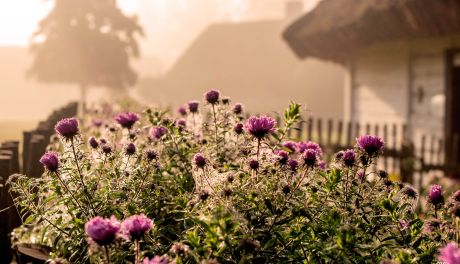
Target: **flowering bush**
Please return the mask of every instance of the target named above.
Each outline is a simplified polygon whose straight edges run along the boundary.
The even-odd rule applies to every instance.
[[[287,138],[288,132],[300,119],[300,105],[292,103],[283,115],[283,124],[277,124],[273,118],[266,116],[243,117],[242,104],[231,105],[229,99],[222,99],[219,92],[214,90],[205,94],[204,103],[192,101],[177,110],[178,118],[161,110],[148,109],[142,113],[122,112],[118,114],[110,108],[88,114],[83,120],[64,119],[55,126],[60,140],[55,140],[40,160],[47,172],[39,179],[20,176],[12,178],[11,187],[16,196],[15,200],[24,215],[24,225],[14,233],[18,241],[31,231],[38,234],[34,241],[53,247],[52,257],[75,263],[281,263],[430,263],[437,259],[450,263],[458,263],[459,253],[456,243],[459,239],[460,191],[445,202],[441,185],[430,188],[426,217],[421,219],[416,212],[418,194],[411,186],[389,180],[387,172],[376,170],[376,162],[385,147],[381,138],[369,135],[358,137],[355,148],[338,152],[326,167],[321,146],[313,142],[295,142]]]

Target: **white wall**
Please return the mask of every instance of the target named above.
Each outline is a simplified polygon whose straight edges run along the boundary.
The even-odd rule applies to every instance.
[[[408,59],[407,47],[402,44],[389,44],[359,52],[354,61],[354,70],[352,96],[352,119],[365,123],[404,123],[406,119],[408,111]]]

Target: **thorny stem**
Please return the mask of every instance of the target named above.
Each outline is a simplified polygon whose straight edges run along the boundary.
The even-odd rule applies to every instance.
[[[345,190],[345,206],[348,200],[348,180],[349,174],[349,170],[348,168],[346,175]]]
[[[260,138],[256,139],[258,140],[257,149],[257,161],[259,161],[259,154],[260,150],[261,140]]]
[[[296,186],[290,194],[286,200],[287,202],[290,199],[295,192],[300,186],[302,182],[306,176],[308,171],[308,166],[307,168],[302,175],[299,181]]]
[[[108,246],[104,246],[104,251],[106,256],[107,264],[111,264],[111,261],[110,254]]]
[[[67,185],[64,181],[60,176],[58,172],[54,173],[59,181],[70,195],[73,200],[72,200],[75,205],[80,208],[83,212],[85,211],[74,195],[70,190]]]
[[[139,240],[136,240],[135,243],[135,264],[139,264],[140,262],[139,263],[140,257],[140,245]]]
[[[213,118],[214,120],[215,134],[216,150],[217,154],[219,149],[218,142],[218,132],[217,119],[216,115],[215,106],[216,105],[212,104]]]
[[[92,203],[92,200],[85,183],[84,182],[83,176],[78,159],[76,152],[74,143],[74,139],[72,137],[71,142],[71,146],[73,154],[76,164],[80,180],[82,184],[84,191],[84,192],[87,197],[87,199],[92,210],[95,215],[97,214],[95,209]]]
[[[144,184],[144,183],[146,179],[150,172],[150,166],[147,166],[147,171],[146,169],[145,175],[142,179],[140,185],[140,189],[141,191],[144,187],[143,188]],[[133,200],[135,200],[138,196],[140,193],[141,192],[136,192],[134,197]]]

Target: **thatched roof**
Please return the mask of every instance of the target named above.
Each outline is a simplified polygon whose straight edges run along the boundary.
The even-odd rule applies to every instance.
[[[408,39],[443,36],[460,32],[460,0],[322,0],[316,8],[293,23],[285,30],[283,36],[295,53],[301,58],[310,56],[342,63],[352,53],[376,43],[401,39]]]

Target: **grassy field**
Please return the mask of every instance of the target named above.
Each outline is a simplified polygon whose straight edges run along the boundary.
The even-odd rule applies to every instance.
[[[22,140],[22,135],[23,131],[28,130],[34,129],[37,126],[38,122],[37,120],[0,120],[0,142],[7,140]]]

